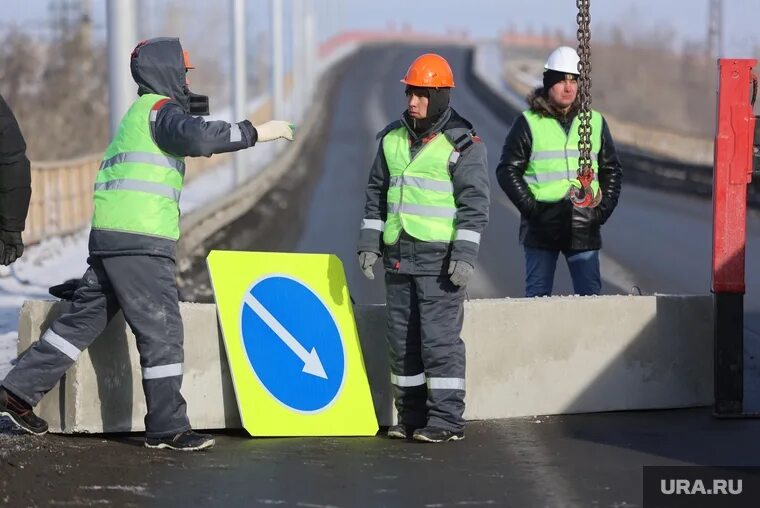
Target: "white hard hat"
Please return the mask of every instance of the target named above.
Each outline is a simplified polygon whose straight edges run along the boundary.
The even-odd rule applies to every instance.
[[[579,57],[575,49],[567,46],[561,46],[554,50],[549,56],[544,67],[545,69],[550,70],[557,71],[562,73],[579,74],[578,66],[579,62]]]

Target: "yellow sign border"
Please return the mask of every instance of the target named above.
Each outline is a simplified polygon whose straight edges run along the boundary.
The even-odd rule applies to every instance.
[[[217,305],[217,310],[243,427],[253,436],[368,436],[377,434],[378,425],[342,263],[337,256],[329,254],[302,254],[262,252],[216,251],[209,252],[207,263]],[[240,316],[244,296],[257,281],[276,275],[291,278],[305,285],[323,302],[330,312],[342,339],[345,362],[345,371],[342,385],[333,401],[322,410],[310,413],[294,410],[272,396],[253,370],[245,350],[240,332]]]

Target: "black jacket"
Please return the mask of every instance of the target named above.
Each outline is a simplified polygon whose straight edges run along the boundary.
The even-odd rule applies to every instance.
[[[599,250],[602,244],[600,226],[608,220],[617,205],[621,190],[622,170],[607,123],[603,120],[601,148],[598,157],[598,179],[603,196],[600,204],[595,208],[576,208],[568,198],[556,203],[537,202],[523,177],[532,153],[532,135],[525,115],[520,115],[514,122],[506,138],[496,173],[500,186],[521,213],[520,242],[527,246],[537,248],[565,250]],[[538,89],[528,98],[531,109],[556,119],[567,133],[578,110],[576,105],[564,116],[554,110],[542,96],[542,90]]]
[[[485,144],[475,135],[472,124],[449,108],[442,114],[440,119],[425,133],[417,135],[404,118],[389,125],[378,134],[379,140],[388,132],[403,125],[407,128],[411,141],[410,151],[412,159],[434,134],[443,133],[461,151],[458,160],[449,166],[457,209],[454,228],[481,234],[487,225],[490,195]],[[369,251],[383,255],[386,271],[418,275],[441,275],[446,273],[449,260],[462,260],[474,266],[480,244],[472,241],[456,240],[450,243],[419,241],[402,231],[398,241],[392,245],[384,245],[381,230],[361,227],[357,251]],[[387,215],[387,194],[390,179],[381,141],[375,160],[370,172],[367,189],[363,224],[372,221],[385,222]]]
[[[26,145],[20,129],[15,117],[2,96],[0,96],[0,230],[19,232],[24,230],[31,194],[30,162],[26,156]]]
[[[154,140],[161,150],[179,157],[209,156],[213,154],[240,150],[253,146],[257,140],[257,130],[246,120],[233,124],[222,121],[206,121],[199,117],[188,114],[190,92],[186,84],[186,72],[181,44],[177,38],[156,38],[140,45],[133,55],[131,62],[132,75],[138,86],[138,95],[151,94],[165,95],[171,99],[160,104],[151,130]],[[123,255],[142,254],[175,257],[176,242],[169,239],[120,231],[104,230],[92,230],[89,243],[90,253],[97,255]]]

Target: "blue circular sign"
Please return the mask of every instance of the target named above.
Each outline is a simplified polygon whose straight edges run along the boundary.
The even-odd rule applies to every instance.
[[[240,334],[251,368],[266,390],[277,400],[289,408],[301,412],[318,412],[329,406],[335,399],[342,388],[345,371],[345,355],[342,339],[334,318],[320,297],[306,285],[288,276],[277,275],[265,277],[255,283],[244,297],[241,309]]]

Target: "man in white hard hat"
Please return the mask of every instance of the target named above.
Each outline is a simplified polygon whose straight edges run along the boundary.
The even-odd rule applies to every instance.
[[[597,207],[576,208],[568,197],[571,186],[581,187],[576,175],[579,166],[578,71],[579,57],[573,48],[562,46],[550,54],[544,67],[543,86],[537,88],[526,98],[530,108],[516,119],[506,138],[496,173],[500,185],[521,214],[519,239],[524,248],[526,273],[526,297],[551,296],[557,259],[560,253],[566,257],[575,295],[598,295],[601,290],[599,251],[601,247],[601,226],[609,219],[617,204],[621,190],[622,170],[607,123],[599,112],[591,111],[591,155],[594,178],[591,184],[594,193],[601,192],[603,197]]]

